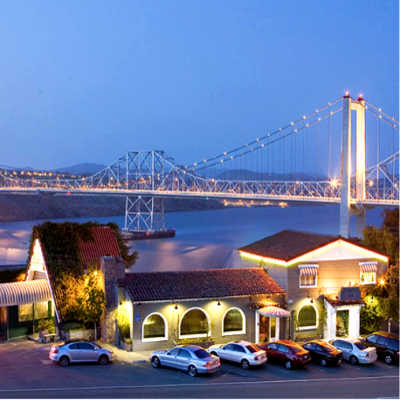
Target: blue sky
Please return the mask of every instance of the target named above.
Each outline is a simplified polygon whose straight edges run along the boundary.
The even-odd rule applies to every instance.
[[[55,168],[82,162],[110,163],[128,150],[163,149],[181,163],[188,163],[243,144],[342,95],[347,88],[354,96],[361,92],[372,102],[398,118],[398,7],[395,0],[303,0],[257,0],[119,1],[10,1],[1,1],[0,22],[0,164],[41,168]]]

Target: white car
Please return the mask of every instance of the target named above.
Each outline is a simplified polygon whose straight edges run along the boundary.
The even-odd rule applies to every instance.
[[[235,342],[231,342],[227,344],[223,344],[210,346],[208,350],[211,354],[219,357],[223,360],[232,361],[240,364],[242,368],[247,369],[251,366],[258,366],[266,363],[267,359],[266,352],[254,344],[246,341],[239,341]]]
[[[353,365],[360,364],[370,364],[376,362],[377,356],[376,349],[373,347],[367,347],[362,343],[360,339],[337,339],[329,341],[333,346],[341,350],[343,354],[343,358],[348,361]]]

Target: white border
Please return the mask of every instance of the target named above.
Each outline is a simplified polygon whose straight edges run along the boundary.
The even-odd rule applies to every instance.
[[[211,325],[209,316],[207,312],[203,309],[199,307],[192,307],[188,309],[184,312],[184,313],[180,319],[179,326],[179,338],[189,338],[206,337],[211,335]],[[181,332],[181,327],[184,317],[188,312],[194,310],[199,310],[204,313],[207,319],[208,327],[208,333],[196,334],[182,335]]]
[[[376,284],[377,280],[377,271],[370,271],[375,273],[375,278],[373,282],[362,282],[361,277],[363,273],[361,269],[362,265],[367,265],[365,264],[372,265],[376,265],[376,266],[378,270],[378,262],[374,261],[369,261],[371,262],[361,262],[359,263],[360,271],[360,285],[371,285]],[[369,271],[368,273],[370,273]]]
[[[154,312],[146,316],[142,323],[142,342],[152,342],[159,341],[168,340],[168,324],[166,319],[162,314],[157,312]],[[162,337],[156,337],[148,338],[144,338],[144,326],[145,322],[148,318],[152,316],[153,315],[157,315],[161,317],[164,322],[164,336]]]
[[[238,307],[232,307],[228,309],[227,309],[224,314],[222,318],[222,328],[221,333],[222,331],[222,336],[234,335],[241,334],[246,334],[246,318],[244,312]],[[224,321],[226,316],[228,312],[232,311],[233,310],[238,310],[240,313],[242,317],[242,329],[238,331],[229,331],[225,332],[224,327]]]
[[[316,325],[310,326],[300,327],[299,325],[297,328],[298,331],[313,330],[317,328],[318,327],[319,315],[318,310],[313,303],[308,303],[310,304],[304,304],[298,311],[296,317],[297,317],[297,321],[299,321],[299,314],[302,309],[303,308],[307,306],[311,306],[314,308],[316,315]]]

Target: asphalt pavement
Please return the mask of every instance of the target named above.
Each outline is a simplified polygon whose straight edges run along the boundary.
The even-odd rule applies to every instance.
[[[287,370],[282,366],[269,363],[260,368],[245,370],[233,364],[223,363],[220,371],[211,376],[189,377],[186,373],[165,368],[153,369],[148,362],[132,363],[116,361],[106,366],[92,364],[72,365],[66,369],[53,364],[48,358],[49,347],[29,342],[9,343],[0,345],[0,398],[227,398],[399,398],[399,367],[389,366],[380,361],[371,366],[355,366],[345,363],[339,367],[323,367],[310,363],[305,369]]]

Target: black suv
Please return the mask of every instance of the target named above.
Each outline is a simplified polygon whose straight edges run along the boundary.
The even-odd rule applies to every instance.
[[[399,364],[399,337],[398,335],[386,332],[375,332],[372,334],[367,336],[364,340],[366,345],[375,347],[377,352],[378,357],[382,357],[386,364]]]

